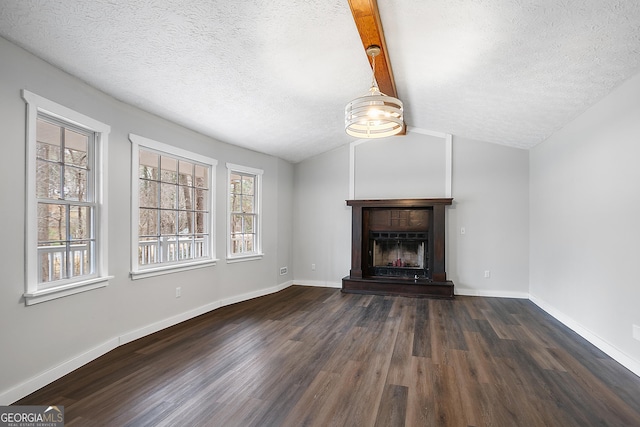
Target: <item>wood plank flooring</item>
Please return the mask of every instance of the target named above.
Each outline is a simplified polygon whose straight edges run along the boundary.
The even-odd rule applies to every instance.
[[[336,289],[293,286],[278,293],[225,307],[122,346],[15,403],[65,406],[66,426],[481,426],[640,426],[640,379],[526,300],[457,296],[455,300],[442,300],[345,294]]]

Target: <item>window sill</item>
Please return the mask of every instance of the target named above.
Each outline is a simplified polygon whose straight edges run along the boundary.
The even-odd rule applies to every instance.
[[[211,266],[215,266],[218,260],[216,259],[209,259],[209,260],[184,264],[177,264],[154,267],[146,268],[143,270],[131,271],[130,274],[132,280],[142,279],[144,278],[179,272],[202,268]]]
[[[253,254],[243,256],[229,257],[228,257],[226,261],[228,263],[234,263],[248,261],[259,260],[263,258],[264,254],[262,253],[257,253]]]
[[[23,295],[25,299],[25,304],[28,306],[52,300],[87,291],[108,286],[108,280],[113,278],[113,276],[104,276],[75,283],[51,288],[32,292],[27,292]]]

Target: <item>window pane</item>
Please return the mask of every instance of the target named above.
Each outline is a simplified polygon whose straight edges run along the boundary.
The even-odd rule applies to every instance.
[[[254,177],[252,176],[243,176],[242,179],[242,193],[245,195],[253,195],[254,193]]]
[[[194,230],[193,229],[193,212],[187,211],[179,211],[178,214],[179,229],[179,234],[193,234]]]
[[[176,186],[172,184],[168,184],[162,183],[161,186],[161,194],[160,207],[167,209],[176,209]]]
[[[200,211],[204,211],[208,210],[208,190],[200,189],[195,189],[196,199],[196,204],[195,209]]]
[[[172,262],[178,260],[178,252],[177,243],[174,237],[163,237],[161,241],[161,246],[162,262]]]
[[[176,211],[160,211],[160,216],[161,222],[160,227],[161,235],[176,235]]]
[[[234,233],[242,233],[243,229],[242,228],[242,215],[238,214],[234,214],[232,215],[231,216],[231,232]]]
[[[88,136],[69,129],[65,129],[65,163],[85,168],[87,167],[88,140],[89,141]]]
[[[61,127],[48,122],[38,117],[36,126],[37,152],[37,158],[55,161],[60,161],[61,157],[60,153],[61,149]]]
[[[207,229],[208,214],[203,212],[195,212],[195,232],[198,233],[204,233],[208,230]]]
[[[242,199],[242,212],[253,213],[254,211],[254,197],[252,196],[244,196],[243,194]]]
[[[139,209],[139,236],[156,236],[159,234],[158,223],[158,211],[154,209]]]
[[[142,207],[157,208],[159,203],[158,190],[158,183],[154,181],[150,181],[141,179],[139,182],[139,206]]]
[[[83,241],[81,242],[76,242],[70,246],[70,256],[72,276],[79,276],[88,274],[92,274],[90,259],[92,250],[91,249],[92,243],[89,241]]]
[[[182,260],[185,259],[192,259],[194,256],[194,245],[193,236],[185,237],[184,236],[180,238],[178,249],[179,247],[178,254],[178,258]]]
[[[39,267],[38,278],[40,283],[49,282],[66,278],[66,246],[58,246],[57,248],[53,247],[38,247]]]
[[[194,258],[197,258],[206,256],[207,252],[206,243],[207,245],[206,240],[208,236],[204,235],[197,235],[195,236],[194,247]]]
[[[65,168],[64,192],[65,190],[64,199],[66,200],[83,201],[87,201],[87,191],[88,187],[87,176],[87,171],[84,169],[69,166]]]
[[[254,231],[254,217],[249,215],[245,215],[244,218],[244,232],[247,233],[253,233]]]
[[[36,197],[41,198],[56,199],[60,199],[60,175],[61,169],[60,165],[38,160],[36,166]]]
[[[230,174],[230,193],[233,194],[241,194],[241,176],[237,174]]]
[[[173,158],[165,156],[161,156],[161,181],[166,182],[172,183],[176,183],[177,175],[177,160]]]
[[[153,237],[142,237],[139,239],[138,254],[138,262],[142,265],[151,264],[159,262],[159,249],[158,242],[157,238]]]
[[[158,171],[159,156],[158,154],[143,150],[140,150],[139,155],[139,177],[154,180],[159,180]]]
[[[235,194],[231,194],[230,198],[230,202],[231,212],[241,212],[241,198],[242,196]]]
[[[194,206],[193,205],[193,189],[194,188],[180,185],[178,186],[179,198],[179,204],[178,208],[182,210],[193,210]]]
[[[196,187],[203,188],[208,188],[208,168],[204,167],[205,166],[196,165],[195,168],[195,173],[196,177],[195,182]]]
[[[70,206],[69,220],[70,226],[70,236],[72,240],[77,239],[91,239],[91,208],[86,206]]]
[[[57,146],[43,143],[38,140],[36,150],[36,155],[37,159],[48,160],[52,162],[59,162],[60,158],[60,146]]]
[[[247,234],[245,235],[244,236],[244,251],[245,253],[249,253],[254,251],[254,243],[255,235],[253,234]]]
[[[182,185],[194,186],[193,177],[193,167],[194,167],[193,163],[181,160],[179,162],[179,179],[178,183]]]
[[[44,204],[38,203],[38,242],[55,241],[62,241],[66,240],[66,208],[64,205],[52,204]]]
[[[232,234],[231,237],[231,250],[232,254],[237,254],[242,253],[243,245],[242,247],[243,239],[242,240],[243,235],[241,234]]]

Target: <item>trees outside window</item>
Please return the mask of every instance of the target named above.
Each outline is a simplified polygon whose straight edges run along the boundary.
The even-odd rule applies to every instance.
[[[95,141],[95,132],[73,127],[69,124],[40,113],[37,118],[36,131],[36,190],[37,206],[38,282],[41,286],[46,283],[92,275],[95,273],[95,248],[96,238],[93,223],[97,207],[93,190],[93,169],[89,167]]]
[[[27,104],[27,216],[25,232],[26,249],[26,267],[25,302],[29,305],[104,286],[109,278],[107,274],[106,227],[106,197],[103,186],[107,170],[105,162],[107,139],[111,127],[56,103],[24,90],[22,94]]]
[[[228,243],[228,252],[227,256],[229,260],[236,260],[251,259],[262,256],[261,245],[261,223],[260,210],[262,170],[227,163],[228,173],[228,222],[229,226]]]
[[[132,221],[136,226],[134,232],[135,238],[132,247],[132,274],[135,278],[140,273],[158,271],[164,271],[168,267],[178,268],[196,263],[213,261],[213,178],[216,161],[187,151],[135,135],[129,135],[134,147],[134,172],[136,177],[132,190],[135,195],[134,217]]]

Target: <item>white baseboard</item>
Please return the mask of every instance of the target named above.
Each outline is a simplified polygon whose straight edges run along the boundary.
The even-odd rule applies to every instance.
[[[119,346],[151,334],[224,306],[277,292],[292,285],[294,281],[288,281],[275,286],[212,302],[194,309],[151,324],[110,339],[94,348],[36,376],[6,391],[0,392],[0,405],[8,405],[39,389],[114,349]]]
[[[539,307],[553,317],[578,334],[616,361],[636,375],[640,377],[640,361],[635,359],[600,337],[573,319],[543,300],[534,295],[530,295],[530,300]]]
[[[113,338],[86,352],[79,355],[28,380],[10,389],[0,393],[0,405],[9,405],[18,400],[32,393],[37,390],[103,355],[119,346],[119,338]]]
[[[496,297],[503,298],[529,299],[529,294],[525,292],[518,292],[499,290],[482,290],[467,288],[463,288],[455,287],[454,290],[455,295],[468,296]]]
[[[294,284],[302,286],[323,287],[338,288],[342,288],[342,283],[340,282],[321,281],[305,280],[294,280]]]
[[[272,287],[259,290],[224,299],[220,301],[220,306],[225,306],[233,304],[266,295],[280,291],[294,284],[292,280]]]
[[[169,318],[164,319],[146,326],[126,333],[118,337],[120,346],[130,342],[172,326],[213,310],[221,306],[219,300],[205,305]]]

